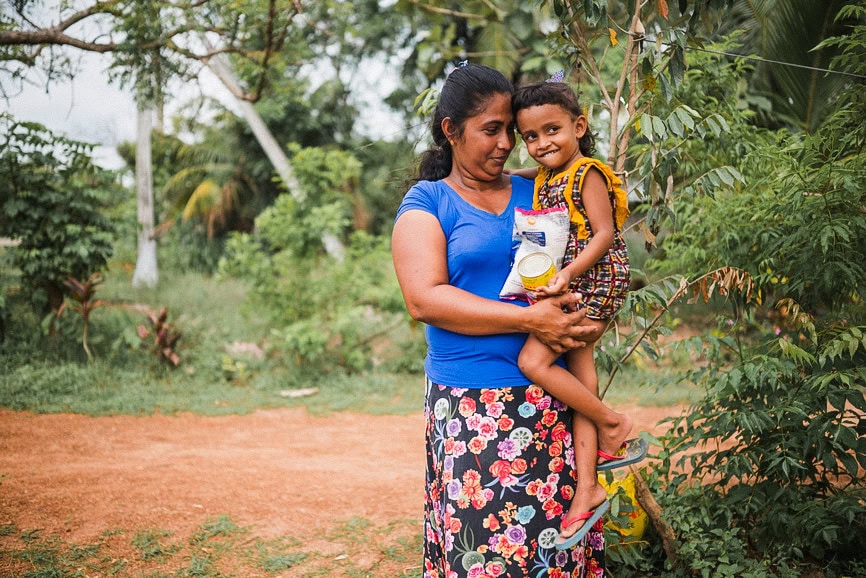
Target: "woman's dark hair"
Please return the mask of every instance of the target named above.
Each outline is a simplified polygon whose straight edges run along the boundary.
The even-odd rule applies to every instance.
[[[497,70],[482,65],[466,64],[453,70],[446,79],[431,121],[430,128],[434,146],[422,155],[418,171],[418,180],[441,180],[450,174],[452,167],[452,151],[450,143],[441,126],[444,119],[449,117],[461,135],[467,119],[480,113],[490,97],[499,94],[512,95],[514,85]]]
[[[558,105],[566,111],[575,119],[584,113],[573,90],[567,84],[560,82],[540,82],[520,87],[516,90],[512,98],[512,109],[516,118],[519,111],[530,107],[548,105]],[[595,151],[595,138],[588,126],[586,132],[578,141],[581,153],[585,156],[592,156]]]

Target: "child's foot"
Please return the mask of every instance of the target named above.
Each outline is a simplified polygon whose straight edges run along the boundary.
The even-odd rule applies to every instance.
[[[628,437],[633,427],[633,421],[630,416],[623,414],[617,414],[620,418],[616,426],[608,428],[598,428],[598,451],[611,455],[616,455]]]
[[[579,493],[576,493],[572,501],[567,514],[563,519],[560,531],[559,541],[565,541],[579,531],[582,526],[586,523],[589,516],[584,515],[591,512],[604,503],[607,498],[607,494],[604,488],[596,482],[587,492],[578,487]]]
[[[638,463],[645,459],[648,451],[648,445],[647,441],[641,438],[632,438],[623,443],[620,450],[615,454],[608,454],[599,450],[596,466],[597,471],[604,471],[622,467]]]

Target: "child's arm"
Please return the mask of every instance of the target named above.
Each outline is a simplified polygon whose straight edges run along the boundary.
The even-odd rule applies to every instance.
[[[534,180],[536,178],[538,170],[536,166],[533,168],[509,169],[505,169],[503,172],[510,175],[514,175],[522,177],[530,180]]]
[[[614,224],[613,211],[605,180],[600,171],[590,167],[585,177],[581,194],[593,235],[584,250],[579,253],[573,261],[553,278],[548,286],[538,288],[538,293],[546,296],[559,294],[567,288],[569,283],[589,269],[609,250],[613,243],[615,230]]]

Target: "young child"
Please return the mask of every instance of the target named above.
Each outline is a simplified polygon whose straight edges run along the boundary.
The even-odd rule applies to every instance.
[[[599,335],[624,302],[630,281],[628,255],[621,229],[628,214],[627,199],[620,180],[607,165],[590,157],[594,148],[594,136],[572,90],[564,82],[548,81],[518,88],[512,99],[517,128],[532,158],[541,165],[535,175],[534,210],[568,206],[570,218],[570,234],[562,269],[543,287],[537,288],[536,297],[552,296],[571,290],[580,295],[588,321],[599,325]],[[609,507],[605,489],[598,483],[596,469],[608,469],[640,461],[646,455],[646,442],[638,439],[626,440],[634,424],[629,416],[615,412],[602,403],[597,394],[598,380],[593,356],[594,342],[564,354],[568,370],[555,363],[559,355],[530,334],[519,356],[519,366],[525,376],[574,409],[575,462],[578,478],[570,509],[562,522],[557,547],[563,550],[577,544]]]

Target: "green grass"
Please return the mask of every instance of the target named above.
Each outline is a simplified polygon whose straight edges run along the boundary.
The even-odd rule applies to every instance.
[[[91,415],[171,413],[185,411],[206,415],[252,412],[257,409],[308,405],[317,414],[349,409],[374,414],[405,414],[421,408],[424,387],[420,376],[382,371],[350,375],[340,371],[320,372],[298,366],[296,361],[269,347],[270,328],[265,317],[245,304],[247,289],[240,281],[215,279],[195,274],[178,275],[164,274],[157,290],[132,290],[128,273],[110,273],[96,295],[111,305],[96,309],[91,317],[89,343],[95,359],[89,364],[80,342],[82,324],[76,313],[68,311],[60,321],[57,335],[51,338],[38,332],[40,321],[24,302],[15,305],[6,339],[0,346],[0,407],[41,412],[71,412]],[[183,333],[177,347],[182,362],[176,369],[159,362],[153,353],[141,349],[135,326],[145,322],[144,316],[117,305],[144,304],[153,309],[168,307],[170,324]],[[285,392],[316,387],[318,394],[305,398],[288,398]],[[254,344],[263,357],[241,351],[232,353],[232,344]]]
[[[138,552],[143,561],[163,561],[179,550],[180,546],[176,544],[172,544],[167,541],[172,537],[172,533],[167,531],[155,529],[146,529],[136,533],[132,540],[132,544]]]
[[[677,405],[687,405],[699,399],[701,393],[699,389],[686,387],[676,384],[677,369],[654,367],[641,367],[633,365],[628,365],[616,374],[604,398],[605,403],[613,407],[624,404],[634,404],[651,407],[661,407]],[[607,383],[607,376],[602,374],[600,378],[600,387]]]
[[[133,535],[118,529],[106,532],[92,542],[81,544],[66,541],[55,536],[43,537],[38,530],[7,528],[0,544],[0,575],[18,578],[82,576],[199,576],[206,577],[254,575],[276,576],[291,569],[293,576],[315,577],[334,576],[418,576],[421,545],[420,521],[414,520],[378,524],[360,517],[339,521],[321,535],[304,537],[306,543],[288,536],[266,539],[252,535],[254,528],[239,526],[226,514],[209,519],[189,536],[181,537],[159,528],[140,530]]]
[[[186,411],[204,415],[243,414],[262,408],[305,406],[318,415],[347,410],[373,414],[405,414],[420,410],[423,402],[423,378],[416,373],[399,373],[409,366],[417,369],[424,350],[417,345],[422,333],[407,326],[392,338],[390,357],[397,361],[363,373],[348,374],[338,370],[324,372],[306,367],[271,345],[270,324],[264,313],[248,305],[246,286],[241,282],[189,274],[163,273],[157,290],[132,289],[128,271],[111,270],[96,296],[109,304],[93,311],[89,331],[94,363],[89,363],[81,345],[82,322],[75,312],[68,310],[57,326],[57,334],[51,338],[37,330],[41,322],[19,295],[6,304],[12,313],[7,324],[7,339],[0,344],[0,407],[46,413],[69,412],[91,415],[172,413]],[[666,385],[666,381],[685,360],[668,361],[667,367],[657,367],[637,355],[617,376],[605,399],[611,403],[675,404],[689,401],[689,391]],[[182,362],[176,369],[160,362],[152,352],[142,348],[135,326],[146,322],[142,314],[118,305],[143,304],[152,309],[168,308],[168,323],[183,334],[176,348]],[[254,345],[263,357],[230,349],[236,343]],[[286,392],[316,387],[317,394],[299,398],[287,397]]]
[[[0,406],[15,410],[29,410],[41,413],[70,412],[91,415],[174,413],[187,411],[202,415],[244,414],[263,408],[308,406],[313,413],[321,415],[344,410],[373,414],[406,414],[420,409],[423,402],[423,382],[420,376],[387,374],[311,376],[307,377],[275,368],[264,368],[247,383],[239,385],[219,377],[204,380],[181,369],[171,373],[166,371],[150,372],[116,366],[107,361],[98,360],[92,365],[69,362],[32,362],[25,365],[6,365],[0,373]],[[318,388],[318,393],[308,397],[294,398],[286,397],[285,392],[303,388]]]

